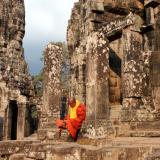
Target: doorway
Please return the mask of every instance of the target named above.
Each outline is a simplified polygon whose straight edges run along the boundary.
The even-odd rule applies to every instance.
[[[17,101],[13,100],[12,99],[9,103],[9,107],[8,120],[8,133],[9,139],[14,140],[18,139],[17,138],[17,124],[18,110]]]
[[[109,57],[109,64],[110,70],[109,74],[110,72],[109,79],[109,101],[111,105],[120,104],[121,104],[121,60],[117,54],[110,48]]]

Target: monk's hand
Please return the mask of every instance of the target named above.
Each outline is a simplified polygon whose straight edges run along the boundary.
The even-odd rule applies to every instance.
[[[56,125],[58,128],[62,128],[65,129],[66,127],[66,120],[56,120]]]
[[[56,126],[59,128],[63,127],[63,120],[58,120],[60,119],[56,120]]]

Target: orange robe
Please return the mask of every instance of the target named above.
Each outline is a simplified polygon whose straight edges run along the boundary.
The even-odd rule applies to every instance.
[[[77,107],[76,108],[76,114],[75,118],[71,118],[71,114],[69,113],[68,117],[67,115],[66,127],[68,131],[71,135],[73,138],[74,140],[76,137],[77,131],[81,128],[82,124],[82,123],[85,119],[86,115],[86,109],[85,105],[79,103]]]

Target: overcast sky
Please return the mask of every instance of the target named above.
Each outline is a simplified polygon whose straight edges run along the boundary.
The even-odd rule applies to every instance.
[[[44,49],[47,44],[52,41],[66,41],[66,33],[68,21],[70,17],[71,11],[73,7],[74,2],[76,2],[79,0],[25,0],[26,22],[25,35],[24,39],[23,44],[25,51],[25,58],[27,62],[29,65],[29,70],[32,75],[38,74],[42,67],[42,63],[40,60],[41,57]]]

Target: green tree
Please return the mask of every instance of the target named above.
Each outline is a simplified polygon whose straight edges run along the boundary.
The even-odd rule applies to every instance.
[[[41,70],[40,73],[34,76],[33,77],[33,83],[35,91],[38,96],[42,96],[43,94],[43,70]]]

